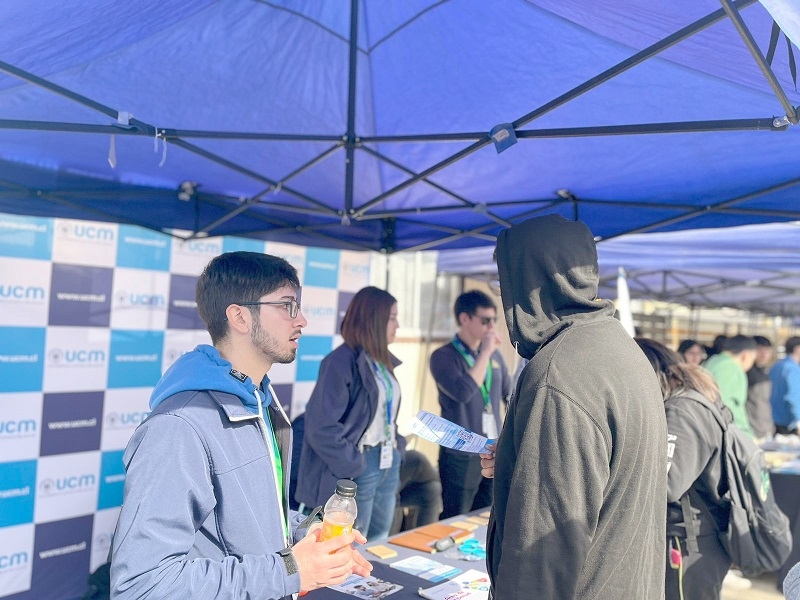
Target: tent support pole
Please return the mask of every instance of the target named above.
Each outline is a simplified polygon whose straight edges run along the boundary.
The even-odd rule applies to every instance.
[[[318,156],[309,161],[279,181],[257,193],[253,197],[245,199],[240,205],[215,221],[197,230],[191,237],[193,238],[202,233],[209,233],[217,227],[246,211],[253,206],[257,204],[262,197],[271,192],[280,190],[289,180],[312,167],[322,161],[339,148],[341,144],[336,144]]]
[[[358,6],[359,0],[351,0],[350,21],[348,92],[347,117],[347,131],[345,137],[346,158],[345,172],[344,220],[353,212],[353,202],[355,147],[357,140],[355,129],[357,77],[358,39]]]
[[[800,178],[796,178],[783,183],[773,186],[736,198],[724,201],[711,205],[691,210],[683,215],[663,220],[630,230],[624,232],[625,235],[644,232],[688,220],[703,214],[716,212],[734,205],[751,200],[770,193],[782,191],[797,186],[800,182]],[[607,236],[603,239],[611,239],[623,234]]]
[[[723,9],[719,9],[655,43],[596,76],[572,89],[513,122],[512,126],[516,129],[538,118],[652,57],[725,18],[726,14]],[[359,217],[372,207],[382,202],[387,198],[403,190],[417,182],[451,165],[491,143],[491,139],[487,133],[484,137],[462,150],[439,162],[411,178],[380,194],[364,204],[354,212]],[[735,5],[739,8],[744,8],[757,0],[736,0]]]
[[[480,210],[489,218],[497,223],[506,227],[510,227],[511,223],[504,219],[495,215],[490,211],[480,206],[436,183],[428,179],[423,179],[427,184],[458,201],[464,205],[474,210]],[[409,175],[416,176],[415,172],[399,163],[372,149],[366,146],[362,146],[361,150],[390,165],[397,169],[402,171]],[[418,212],[416,209],[410,212]],[[397,214],[396,210],[391,213]],[[460,209],[463,207],[455,207]]]
[[[796,125],[798,122],[798,118],[794,108],[783,90],[774,73],[756,43],[738,11],[729,0],[720,0],[723,8],[733,23],[739,34],[767,80],[774,93],[786,112],[786,116],[791,123]]]

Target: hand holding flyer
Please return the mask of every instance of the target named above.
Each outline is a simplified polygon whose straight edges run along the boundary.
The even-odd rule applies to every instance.
[[[411,422],[411,432],[423,438],[445,447],[471,453],[481,453],[487,451],[486,447],[496,441],[482,436],[466,429],[447,420],[426,411],[420,410]]]

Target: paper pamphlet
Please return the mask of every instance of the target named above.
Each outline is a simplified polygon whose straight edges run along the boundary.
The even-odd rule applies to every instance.
[[[437,583],[448,579],[462,572],[462,568],[452,567],[431,559],[419,556],[413,556],[390,564],[391,567],[432,582]]]
[[[382,580],[374,577],[363,577],[355,574],[349,576],[343,583],[336,585],[326,586],[332,589],[367,600],[378,600],[384,597],[392,594],[402,589],[401,585]]]
[[[412,420],[411,425],[411,432],[423,438],[445,447],[471,453],[480,453],[486,451],[486,446],[495,442],[497,440],[491,440],[440,417],[426,411],[420,410]]]
[[[483,572],[471,569],[455,577],[449,581],[444,582],[432,587],[425,589],[420,588],[418,591],[419,595],[430,600],[487,600],[489,591],[489,579],[487,574]]]

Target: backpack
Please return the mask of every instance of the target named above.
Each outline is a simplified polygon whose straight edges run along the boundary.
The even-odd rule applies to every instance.
[[[698,395],[684,396],[701,404],[711,411],[722,429],[723,437],[722,453],[723,467],[723,477],[728,489],[723,498],[729,502],[730,515],[727,529],[718,533],[720,541],[733,562],[746,575],[753,575],[767,571],[776,571],[782,566],[792,550],[792,537],[789,520],[776,504],[763,452],[747,434],[725,419],[722,411],[715,405]],[[687,535],[687,546],[690,552],[697,551],[696,524],[687,492],[681,499]]]

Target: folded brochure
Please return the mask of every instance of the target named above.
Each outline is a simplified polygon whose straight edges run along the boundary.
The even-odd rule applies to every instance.
[[[356,596],[365,600],[378,600],[403,589],[401,585],[383,580],[372,576],[364,577],[352,573],[342,584],[327,586],[330,588],[346,594]]]
[[[457,576],[450,580],[425,589],[420,588],[418,591],[419,595],[430,600],[487,600],[489,591],[489,578],[487,574],[477,570],[471,569]]]
[[[420,410],[411,422],[411,431],[418,436],[442,446],[449,448],[471,453],[478,453],[487,452],[486,446],[495,443],[496,440],[489,439],[426,411]]]
[[[449,579],[462,572],[462,569],[448,565],[442,563],[422,556],[412,556],[390,564],[392,568],[402,571],[423,579],[436,583]]]

